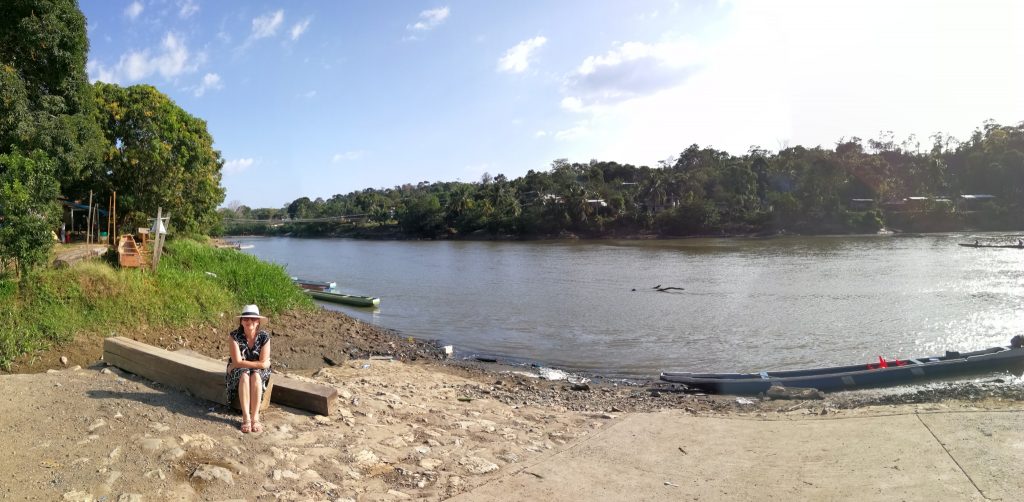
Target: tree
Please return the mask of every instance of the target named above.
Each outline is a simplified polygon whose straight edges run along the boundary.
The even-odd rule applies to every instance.
[[[146,218],[156,213],[159,207],[171,214],[173,226],[189,232],[206,232],[216,221],[216,208],[224,199],[224,189],[220,185],[223,160],[219,151],[213,149],[213,140],[203,120],[193,117],[152,86],[138,85],[125,88],[112,84],[97,82],[95,86],[99,120],[106,140],[105,171],[94,175],[85,185],[101,194],[117,190],[118,216],[128,228],[146,224]]]
[[[443,230],[444,220],[444,212],[436,195],[422,193],[417,195],[407,203],[399,215],[400,226],[409,233],[423,237],[435,237]]]
[[[57,201],[58,186],[53,175],[55,163],[42,152],[37,151],[27,157],[16,151],[9,154],[0,154],[0,257],[3,261],[14,260],[19,276],[25,277],[32,269],[46,262],[53,245],[53,230],[58,222],[60,211]],[[0,270],[7,269],[4,265]]]
[[[93,117],[94,104],[85,69],[88,47],[85,19],[74,0],[6,0],[0,3],[0,153],[11,153],[15,148],[22,152],[42,151],[55,161],[55,175],[65,189],[70,186],[85,173],[98,168],[102,150],[102,137]]]

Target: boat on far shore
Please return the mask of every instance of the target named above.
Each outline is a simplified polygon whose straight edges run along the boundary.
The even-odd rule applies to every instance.
[[[1018,249],[1024,249],[1024,244],[991,244],[979,243],[958,243],[958,245],[963,247],[980,248],[995,248]]]

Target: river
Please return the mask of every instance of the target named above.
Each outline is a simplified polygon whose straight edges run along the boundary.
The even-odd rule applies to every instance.
[[[869,362],[882,357],[914,357],[1007,344],[1012,335],[1024,333],[1024,250],[964,248],[956,243],[976,239],[1011,239],[997,234],[933,234],[912,236],[785,237],[765,239],[729,238],[637,241],[553,241],[533,242],[391,241],[241,237],[232,240],[254,246],[246,251],[264,260],[284,265],[292,276],[335,281],[342,292],[381,297],[381,306],[373,310],[326,305],[352,316],[411,336],[453,344],[459,357],[481,355],[615,377],[650,378],[662,371],[754,371]],[[653,286],[683,288],[661,292]]]

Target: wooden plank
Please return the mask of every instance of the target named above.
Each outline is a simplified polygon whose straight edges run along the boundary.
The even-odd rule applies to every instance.
[[[330,386],[305,382],[297,379],[275,374],[273,377],[274,381],[274,393],[271,401],[278,404],[329,416],[334,408],[336,403],[338,392],[336,388]],[[198,361],[203,361],[207,364],[213,363],[225,367],[228,359],[218,360],[188,349],[180,349],[173,352],[182,356],[194,358]]]
[[[173,388],[186,391],[197,397],[228,406],[224,380],[226,364],[213,361],[205,361],[179,354],[123,337],[109,337],[104,340],[104,360],[108,363],[135,374]],[[266,409],[273,398],[274,377],[261,401],[261,409]],[[236,409],[240,409],[236,397],[230,404]]]

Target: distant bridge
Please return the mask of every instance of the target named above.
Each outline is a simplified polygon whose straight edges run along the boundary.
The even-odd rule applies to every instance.
[[[224,218],[222,222],[233,224],[258,225],[277,226],[285,224],[304,223],[345,223],[364,222],[369,219],[370,214],[353,214],[347,215],[313,218],[277,219],[255,219],[233,218]]]

